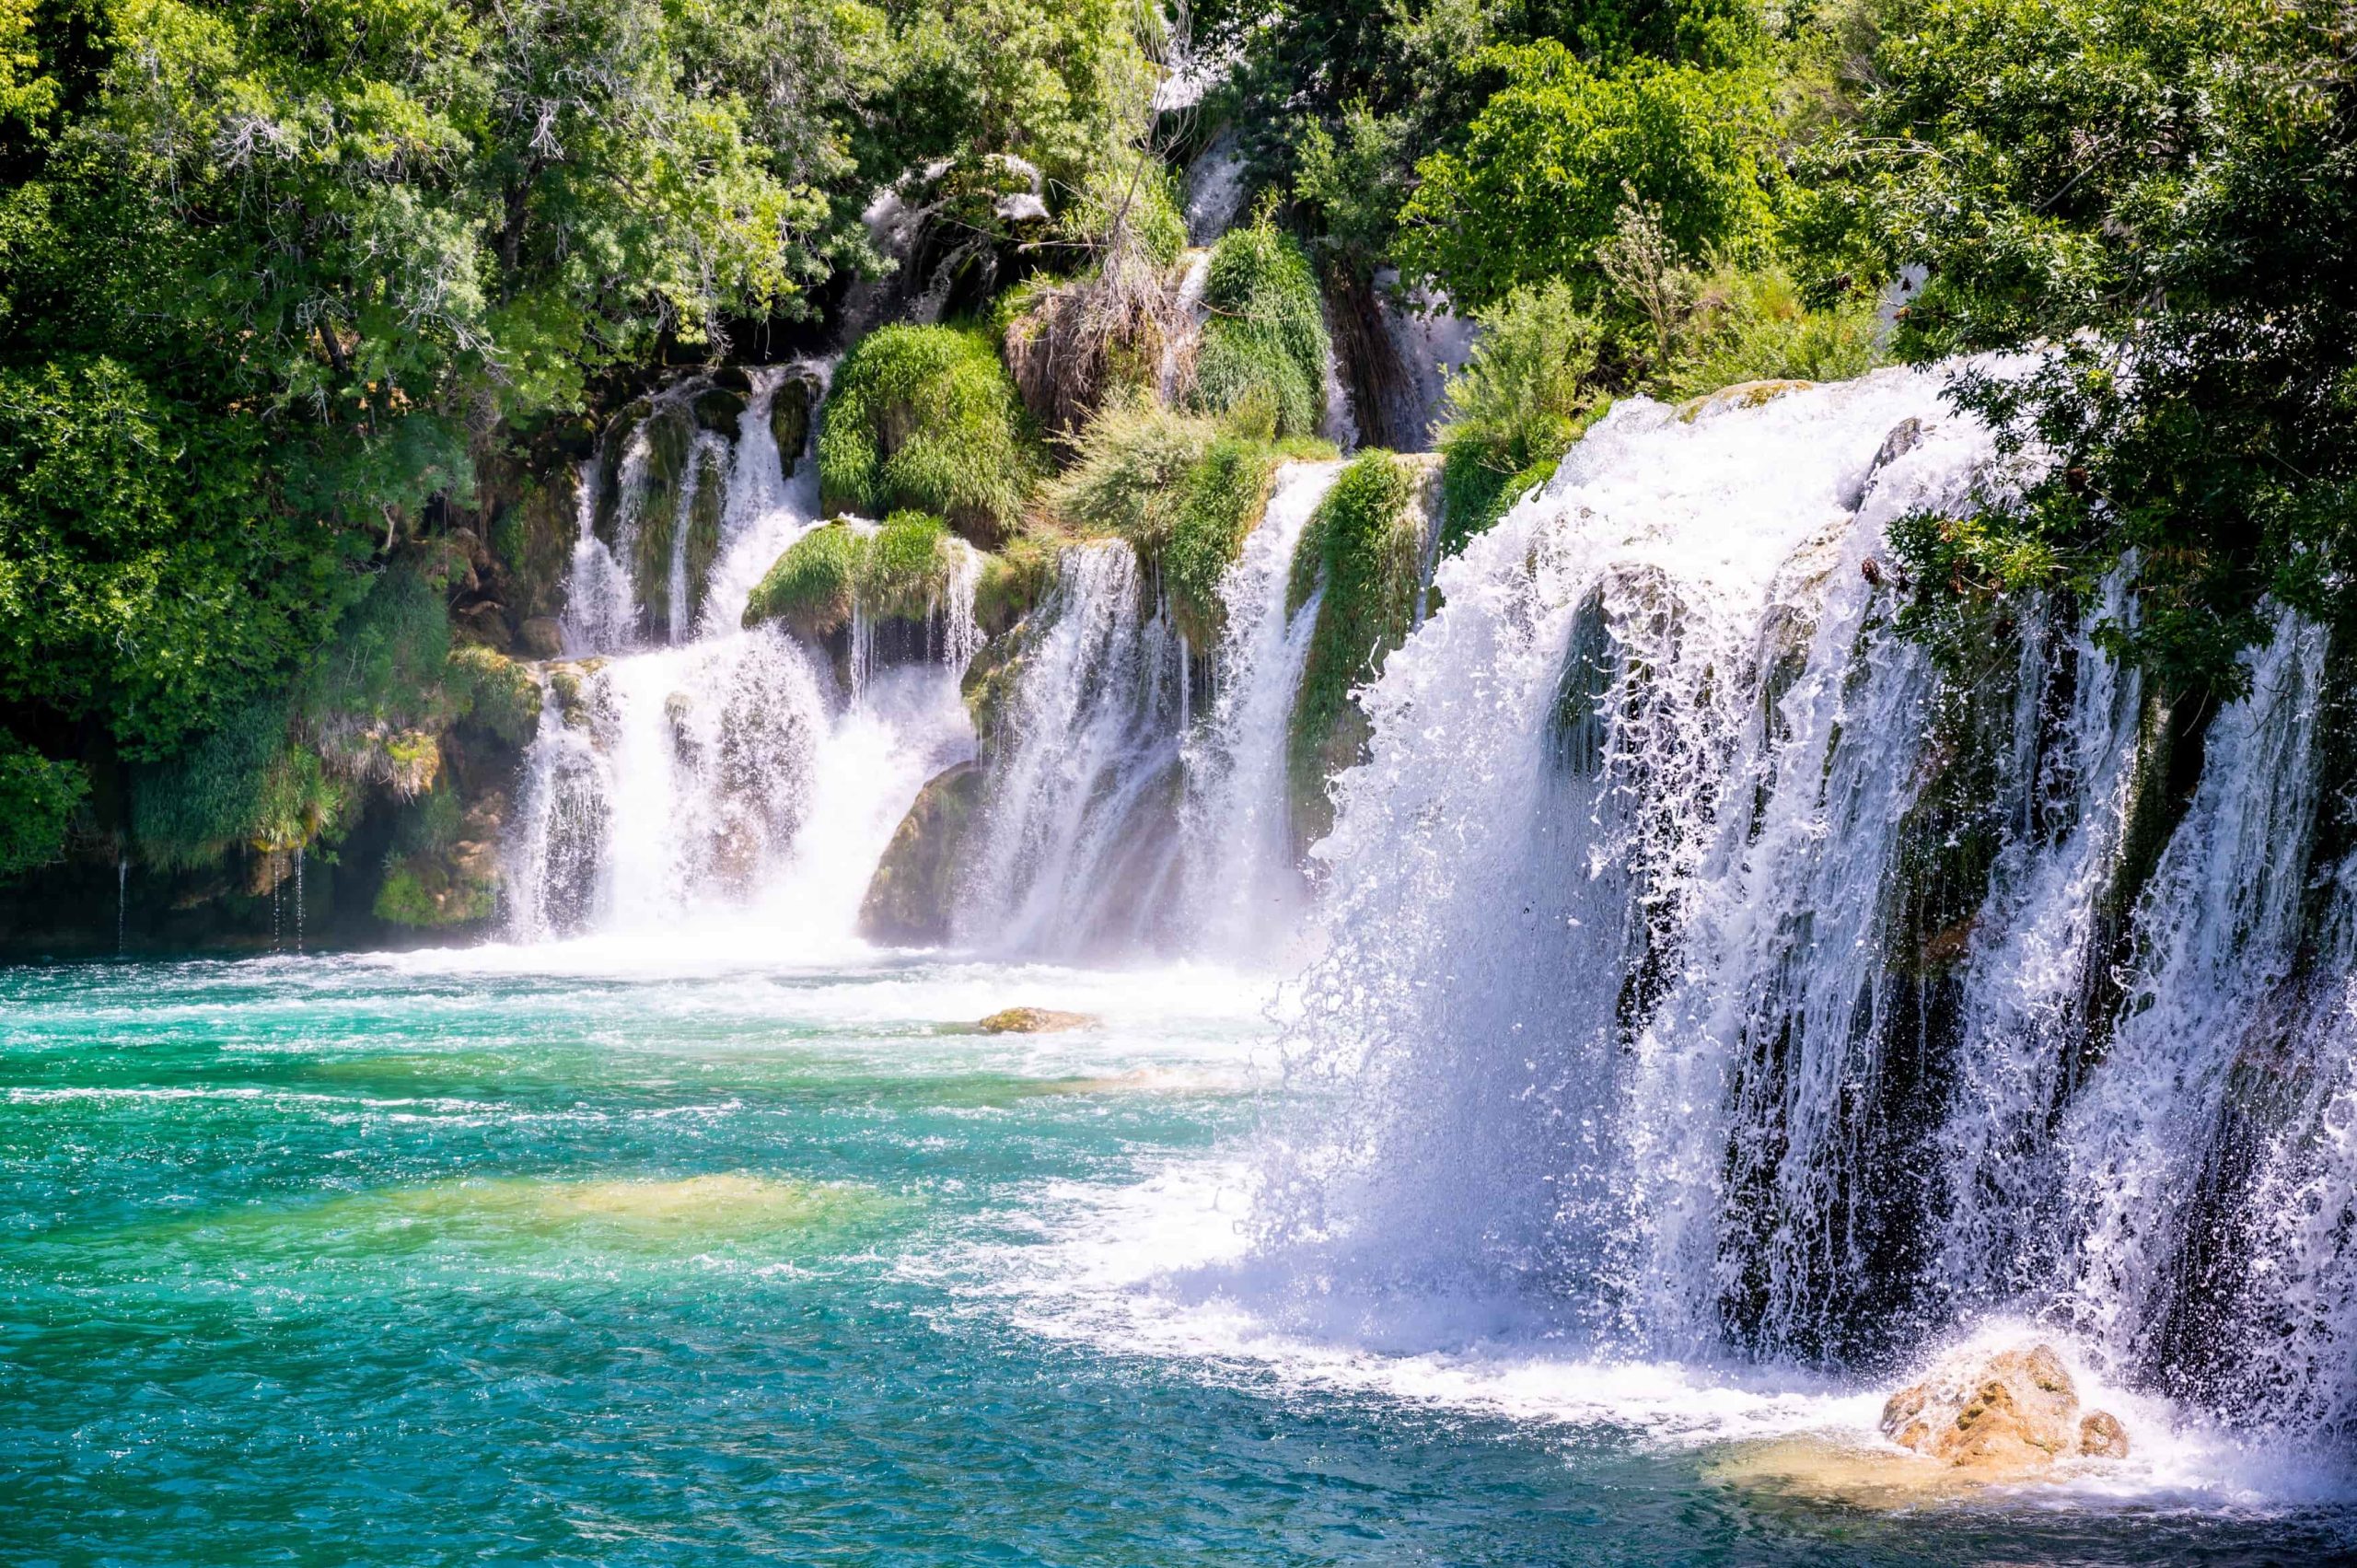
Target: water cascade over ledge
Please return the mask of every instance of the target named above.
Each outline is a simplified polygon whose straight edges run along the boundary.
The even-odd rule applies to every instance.
[[[1613,410],[1543,488],[1437,574],[1444,604],[1363,697],[1375,725],[1370,761],[1341,777],[1337,829],[1320,846],[1329,947],[1309,970],[1287,1052],[1295,1095],[1261,1179],[1261,1269],[1295,1281],[1285,1311],[1527,1328],[1597,1354],[1887,1370],[1979,1324],[2023,1319],[2066,1337],[2107,1377],[2313,1441],[2357,1415],[2357,1151],[2350,1146],[2356,862],[2345,821],[2347,669],[2320,630],[2288,615],[2249,656],[2250,695],[2190,721],[2101,653],[2096,629],[2135,612],[2113,592],[2001,606],[1948,657],[1895,623],[1912,589],[1887,562],[1887,529],[1902,517],[1963,517],[2010,479],[1986,432],[1943,405],[1939,372],[1892,370],[1825,389],[1741,388],[1678,411],[1637,399]]]

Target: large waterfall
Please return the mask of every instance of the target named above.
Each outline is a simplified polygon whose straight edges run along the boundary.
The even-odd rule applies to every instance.
[[[1308,971],[1288,1054],[1295,1095],[1265,1174],[1260,1246],[1314,1295],[1474,1299],[1596,1353],[1880,1368],[1983,1320],[2029,1318],[2067,1336],[2105,1375],[2308,1434],[2357,1415],[2356,887],[2328,742],[2342,680],[2322,632],[2287,616],[2249,660],[2250,695],[2189,723],[2107,659],[2096,630],[2135,613],[2116,590],[2010,606],[1951,660],[1894,624],[1910,587],[1880,556],[1895,519],[1966,514],[2010,476],[1984,431],[1944,407],[1939,373],[1897,370],[1820,389],[1742,389],[1678,411],[1637,399],[1612,411],[1545,487],[1437,574],[1445,604],[1364,696],[1376,727],[1370,761],[1342,776],[1338,827],[1320,847],[1330,946]]]
[[[927,776],[971,753],[971,733],[956,687],[973,647],[970,569],[952,575],[962,603],[943,606],[942,659],[867,675],[856,657],[840,679],[822,656],[777,627],[739,628],[749,596],[771,565],[818,517],[815,465],[804,452],[780,453],[772,408],[793,372],[756,369],[732,440],[702,428],[681,434],[703,383],[692,381],[667,392],[626,436],[614,466],[615,496],[602,494],[598,465],[588,465],[563,633],[568,660],[549,668],[544,718],[528,760],[519,828],[510,844],[506,881],[511,931],[525,941],[598,930],[642,931],[754,910],[761,940],[848,938],[869,877],[893,830]],[[659,472],[668,438],[675,483]]]

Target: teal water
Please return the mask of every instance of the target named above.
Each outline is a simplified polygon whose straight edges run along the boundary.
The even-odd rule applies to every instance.
[[[31,1563],[1341,1563],[2257,1562],[2314,1560],[2351,1544],[2345,1513],[2240,1480],[2156,1469],[2130,1486],[2029,1489],[1999,1498],[1897,1497],[1745,1470],[1789,1433],[1855,1416],[1859,1390],[1758,1388],[1721,1376],[1550,1363],[1543,1347],[1434,1354],[1348,1337],[1289,1342],[1186,1257],[1236,1247],[1271,1050],[1261,992],[1215,970],[1106,974],[877,960],[828,970],[714,967],[617,978],[428,957],[0,970],[0,1562]],[[982,1037],[958,1024],[1016,1003],[1089,1010],[1104,1027],[1046,1038]]]

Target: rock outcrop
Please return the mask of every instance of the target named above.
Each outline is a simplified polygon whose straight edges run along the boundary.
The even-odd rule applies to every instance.
[[[1902,1447],[1991,1478],[2034,1472],[2067,1457],[2125,1458],[2130,1444],[2124,1426],[2106,1411],[2083,1412],[2074,1382],[2054,1350],[2039,1343],[1991,1355],[1950,1359],[1923,1380],[1890,1396],[1879,1423],[1884,1434]]]

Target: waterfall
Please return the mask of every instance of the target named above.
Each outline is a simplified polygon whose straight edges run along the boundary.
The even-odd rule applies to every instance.
[[[741,629],[746,602],[769,566],[818,519],[815,465],[797,452],[790,475],[772,432],[773,401],[798,371],[769,366],[749,372],[752,390],[732,440],[699,430],[679,464],[661,595],[668,645],[644,646],[645,616],[622,562],[636,558],[652,447],[645,419],[632,432],[619,463],[616,549],[597,537],[598,500],[584,481],[582,529],[564,624],[567,658],[544,670],[543,718],[526,761],[517,818],[505,852],[507,922],[516,938],[532,941],[597,931],[646,932],[754,911],[759,933],[823,940],[847,937],[877,857],[925,777],[970,753],[971,737],[956,683],[976,644],[972,603],[979,566],[961,550],[943,617],[951,628],[945,662],[885,671],[845,691],[822,656],[776,626]],[[716,518],[706,569],[696,573],[688,553],[693,519]],[[726,485],[716,503],[702,485]]]
[[[1288,615],[1286,600],[1295,552],[1310,517],[1341,471],[1337,463],[1285,464],[1278,472],[1265,515],[1220,585],[1225,628],[1213,662],[1213,703],[1205,726],[1188,734],[1183,754],[1186,775],[1183,825],[1188,906],[1198,944],[1223,955],[1282,951],[1301,930],[1307,916],[1307,885],[1296,868],[1286,793],[1287,726],[1318,614],[1316,595]]]
[[[1207,653],[1213,702],[1200,714],[1190,700],[1193,657],[1128,544],[1111,541],[1068,547],[1019,659],[1017,679],[988,745],[988,780],[978,844],[970,852],[958,922],[963,941],[1032,955],[1096,955],[1155,947],[1268,965],[1288,951],[1308,923],[1308,887],[1296,863],[1285,790],[1288,725],[1317,614],[1316,599],[1289,613],[1286,602],[1295,555],[1312,516],[1342,469],[1339,462],[1281,464],[1265,510],[1218,587],[1225,621],[1220,643]]]
[[[986,738],[989,780],[979,842],[970,856],[957,923],[962,941],[1020,951],[1083,951],[1140,946],[1165,930],[1177,858],[1176,809],[1181,779],[1178,722],[1185,677],[1178,656],[1179,640],[1150,595],[1137,556],[1125,542],[1108,541],[1066,548],[1004,719],[1004,738]]]
[[[2203,1401],[2238,1422],[2311,1436],[2357,1421],[2357,860],[2341,839],[2325,741],[2339,669],[2324,631],[2286,613],[2247,661],[2249,694],[2209,714],[2187,794],[2155,774],[2154,697],[2102,650],[2137,611],[2120,587],[2000,605],[1944,655],[1896,623],[1915,591],[1878,560],[1893,521],[1968,513],[2019,472],[1977,424],[1943,406],[1940,372],[1893,370],[1837,387],[1615,408],[1544,487],[1438,573],[1444,604],[1364,697],[1375,726],[1370,761],[1341,778],[1337,828],[1322,845],[1328,949],[1309,969],[1286,1060],[1297,1094],[1267,1167],[1260,1245],[1325,1296],[1466,1301],[1481,1333],[1520,1323],[1596,1353],[1879,1368],[1986,1318],[2038,1320],[2115,1378]]]

